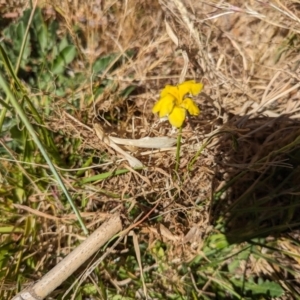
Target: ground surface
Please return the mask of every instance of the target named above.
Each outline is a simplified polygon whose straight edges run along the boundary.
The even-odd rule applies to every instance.
[[[22,63],[17,77],[26,85],[26,92],[35,106],[45,129],[53,139],[59,155],[53,157],[67,187],[82,214],[86,226],[92,231],[111,214],[118,211],[122,214],[124,228],[129,227],[155,208],[147,218],[133,230],[140,245],[140,254],[136,251],[131,237],[125,238],[83,283],[74,280],[86,271],[86,265],[50,296],[57,299],[86,299],[175,299],[295,299],[299,297],[299,176],[299,57],[300,5],[295,1],[154,1],[94,1],[66,1],[38,2],[46,29],[54,22],[58,24],[46,44],[53,43],[53,48],[29,46],[27,63]],[[2,283],[2,297],[9,297],[28,283],[37,280],[81,242],[83,234],[70,207],[28,136],[18,139],[14,127],[19,121],[13,110],[8,110],[4,124],[1,120],[1,162],[0,201],[3,212],[1,246],[3,259],[1,275]],[[137,171],[118,153],[96,135],[93,124],[101,124],[105,135],[131,139],[166,136],[178,138],[168,121],[160,123],[151,110],[166,84],[176,85],[186,79],[204,83],[204,89],[194,100],[201,110],[201,115],[187,119],[183,127],[179,167],[175,146],[159,150],[122,147],[146,167]],[[16,1],[9,4],[0,3],[2,28],[17,24],[30,3]],[[51,61],[52,49],[67,36],[67,66],[61,70],[57,58]],[[3,36],[7,52],[16,42],[10,33]],[[39,62],[40,48],[45,52],[46,61]],[[30,114],[32,124],[42,125]],[[40,33],[35,44],[43,45]],[[142,261],[143,273],[140,269],[138,257]],[[38,24],[32,30],[42,31]],[[7,55],[14,60],[13,50]],[[20,161],[34,164],[24,166]]]

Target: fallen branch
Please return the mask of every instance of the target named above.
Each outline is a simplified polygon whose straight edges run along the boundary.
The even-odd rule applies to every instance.
[[[59,286],[77,269],[101,247],[122,229],[122,223],[119,215],[114,215],[104,223],[81,244],[50,271],[31,287],[28,287],[13,298],[12,300],[41,300],[48,296],[51,292]]]

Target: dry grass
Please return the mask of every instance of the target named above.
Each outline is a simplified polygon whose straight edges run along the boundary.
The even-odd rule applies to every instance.
[[[77,155],[84,157],[92,148],[101,163],[85,171],[85,177],[121,169],[130,169],[127,174],[80,186],[76,185],[77,179],[69,174],[64,177],[69,188],[82,199],[87,199],[86,211],[83,215],[90,229],[97,225],[100,211],[103,216],[117,210],[123,211],[125,227],[132,222],[131,215],[137,207],[145,213],[158,202],[154,215],[135,229],[140,239],[153,249],[156,240],[163,240],[168,246],[165,255],[167,260],[178,266],[184,262],[189,262],[200,253],[205,242],[212,233],[224,232],[230,242],[239,243],[257,237],[268,237],[274,247],[283,251],[277,262],[259,261],[252,256],[247,265],[239,266],[247,276],[256,274],[287,281],[280,265],[286,264],[294,270],[294,289],[299,292],[299,250],[286,235],[298,242],[299,214],[298,198],[299,126],[299,35],[300,29],[299,4],[288,1],[278,2],[244,1],[185,1],[181,0],[163,1],[53,1],[49,4],[39,0],[47,18],[59,18],[65,30],[71,34],[81,54],[81,58],[74,66],[74,72],[85,72],[86,80],[78,90],[69,92],[79,103],[79,109],[71,108],[74,120],[65,111],[70,108],[69,99],[57,99],[52,108],[52,114],[47,120],[48,128],[66,137],[78,138],[81,142]],[[172,135],[170,124],[158,122],[151,109],[165,84],[177,84],[183,76],[185,80],[194,79],[205,84],[204,91],[196,100],[202,112],[198,118],[191,118],[184,128],[179,172],[174,172],[176,147],[162,151],[150,151],[143,149],[126,149],[143,162],[147,169],[135,172],[92,132],[93,122],[101,122],[107,134],[131,138]],[[44,236],[55,224],[53,244],[59,243],[59,236],[76,235],[77,230],[68,226],[70,216],[61,215],[63,211],[61,202],[57,200],[50,204],[40,204],[39,212],[26,211],[43,219],[42,229]],[[112,72],[109,68],[92,82],[92,70],[89,66],[99,57],[111,53],[127,57],[127,61]],[[165,266],[165,280],[175,282],[183,294],[185,288],[176,272]],[[107,79],[113,80],[116,88],[107,87],[101,95],[94,98],[92,84],[100,85]],[[135,91],[126,98],[118,96],[129,85],[135,87]],[[58,247],[55,254],[67,253],[74,245],[64,243],[62,248]],[[107,275],[107,280],[118,289],[123,288]],[[60,220],[53,221],[50,217],[38,215],[41,211],[49,216],[56,215]],[[81,35],[74,35],[74,26],[80,27]],[[41,260],[50,260],[38,249]],[[211,284],[209,280],[199,295]],[[52,239],[43,241],[46,248]],[[178,46],[172,41],[172,37],[178,39]],[[134,53],[128,57],[128,50]]]

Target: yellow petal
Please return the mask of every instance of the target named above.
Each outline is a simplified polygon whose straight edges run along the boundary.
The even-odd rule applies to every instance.
[[[203,88],[203,84],[201,83],[194,83],[191,88],[191,89],[190,93],[195,96],[196,95],[198,95],[201,91]]]
[[[161,98],[162,98],[170,94],[171,95],[176,99],[179,97],[179,92],[177,86],[167,85],[166,85],[164,89],[161,92],[161,96],[160,94]]]
[[[169,121],[171,124],[173,126],[178,128],[181,127],[185,119],[186,115],[186,110],[184,108],[175,106],[173,109],[173,110],[169,116]]]
[[[179,93],[180,93],[180,97],[183,99],[185,95],[191,93],[189,94],[195,95],[199,94],[203,87],[203,84],[201,83],[197,83],[193,80],[189,81],[187,81],[182,83],[178,85]]]
[[[199,109],[193,100],[189,98],[186,98],[181,105],[181,107],[185,108],[190,114],[195,116],[199,115],[200,111]]]
[[[175,102],[174,97],[168,94],[169,95],[167,95],[159,100],[154,106],[152,110],[153,113],[159,113],[159,117],[161,118],[169,115],[172,111],[175,104]]]

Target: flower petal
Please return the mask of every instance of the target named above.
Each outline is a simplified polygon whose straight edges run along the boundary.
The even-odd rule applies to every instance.
[[[195,116],[199,115],[200,111],[200,110],[193,100],[189,98],[186,98],[181,105],[181,107],[185,108],[190,114]]]
[[[178,128],[181,127],[185,119],[186,115],[186,110],[184,108],[175,106],[173,109],[173,110],[169,116],[169,121],[171,124],[173,126]]]
[[[191,81],[186,81],[178,85],[179,93],[180,93],[180,97],[183,99],[185,95],[191,93],[189,94],[195,95],[199,94],[203,87],[203,84],[201,83],[196,83],[195,80],[189,80]]]
[[[170,94],[171,95],[176,99],[178,99],[179,95],[179,91],[177,86],[168,85],[167,84],[163,90],[162,90],[160,95],[161,97],[162,98]]]
[[[175,100],[174,97],[168,94],[167,95],[159,100],[154,106],[152,110],[153,113],[159,113],[159,117],[161,118],[167,116],[171,113],[173,109],[175,104]]]
[[[203,84],[201,83],[196,83],[196,82],[192,85],[191,90],[191,94],[194,95],[194,96],[199,94],[203,88]]]

